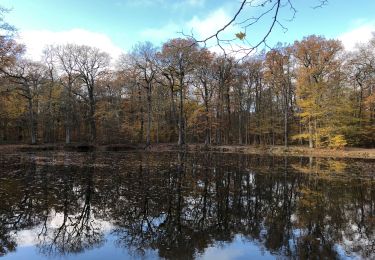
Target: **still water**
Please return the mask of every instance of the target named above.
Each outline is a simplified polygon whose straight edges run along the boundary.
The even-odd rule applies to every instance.
[[[309,158],[266,157],[235,154],[130,153],[124,152],[94,153],[42,152],[5,154],[0,154],[0,256],[4,259],[111,259],[272,259],[279,258],[375,259],[375,160],[340,160]]]

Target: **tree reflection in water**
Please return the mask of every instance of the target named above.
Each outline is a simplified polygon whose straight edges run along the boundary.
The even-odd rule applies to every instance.
[[[136,255],[141,255],[150,250],[156,250],[160,257],[171,259],[191,259],[203,254],[207,248],[224,242],[231,243],[238,234],[275,255],[296,258],[339,258],[341,248],[348,254],[368,258],[375,258],[375,183],[372,170],[374,161],[337,161],[326,159],[309,159],[202,153],[193,154],[153,153],[39,153],[4,155],[0,156],[0,254],[4,255],[16,249],[22,230],[35,230],[37,234],[34,243],[42,255],[55,256],[82,253],[89,249],[105,246],[106,236],[110,233],[115,237],[116,245],[124,248]]]

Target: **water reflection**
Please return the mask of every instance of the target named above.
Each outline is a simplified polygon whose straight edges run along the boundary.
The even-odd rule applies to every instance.
[[[374,161],[337,161],[326,159],[263,157],[230,154],[116,153],[40,153],[0,155],[0,256],[17,256],[20,247],[27,245],[37,249],[39,258],[65,256],[69,258],[75,255],[83,257],[95,249],[102,250],[111,246],[123,249],[122,254],[139,257],[148,256],[175,259],[207,258],[212,249],[226,250],[222,245],[237,245],[241,239],[243,247],[251,245],[259,250],[259,256],[269,257],[308,258],[341,258],[347,256],[356,256],[364,258],[375,258],[375,200]]]

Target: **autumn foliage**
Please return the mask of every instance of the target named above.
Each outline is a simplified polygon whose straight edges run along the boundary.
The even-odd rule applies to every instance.
[[[375,96],[373,88],[375,81],[375,38],[351,52],[346,52],[340,41],[313,35],[287,46],[279,45],[272,49],[242,60],[221,56],[186,39],[172,39],[159,48],[149,43],[140,43],[128,54],[123,54],[118,61],[110,62],[108,54],[92,47],[71,45],[59,46],[48,46],[40,62],[24,59],[24,47],[10,38],[0,38],[0,143],[25,143],[78,142],[87,141],[99,143],[142,143],[175,142],[181,145],[188,143],[275,145],[304,144],[314,147],[325,147],[340,149],[346,146],[362,146],[373,147],[375,143]]]

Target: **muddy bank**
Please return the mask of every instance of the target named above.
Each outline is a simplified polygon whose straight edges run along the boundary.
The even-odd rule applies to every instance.
[[[347,158],[360,158],[375,159],[375,149],[355,148],[346,148],[342,150],[324,149],[313,149],[301,146],[291,146],[287,148],[283,146],[253,146],[239,145],[207,146],[200,144],[191,144],[180,147],[175,144],[153,144],[147,148],[144,144],[123,144],[97,145],[81,143],[67,145],[63,144],[22,145],[0,145],[0,152],[20,151],[20,152],[43,151],[54,151],[52,150],[85,152],[94,151],[145,151],[160,152],[175,151],[204,152],[236,153],[281,156],[314,157]]]

